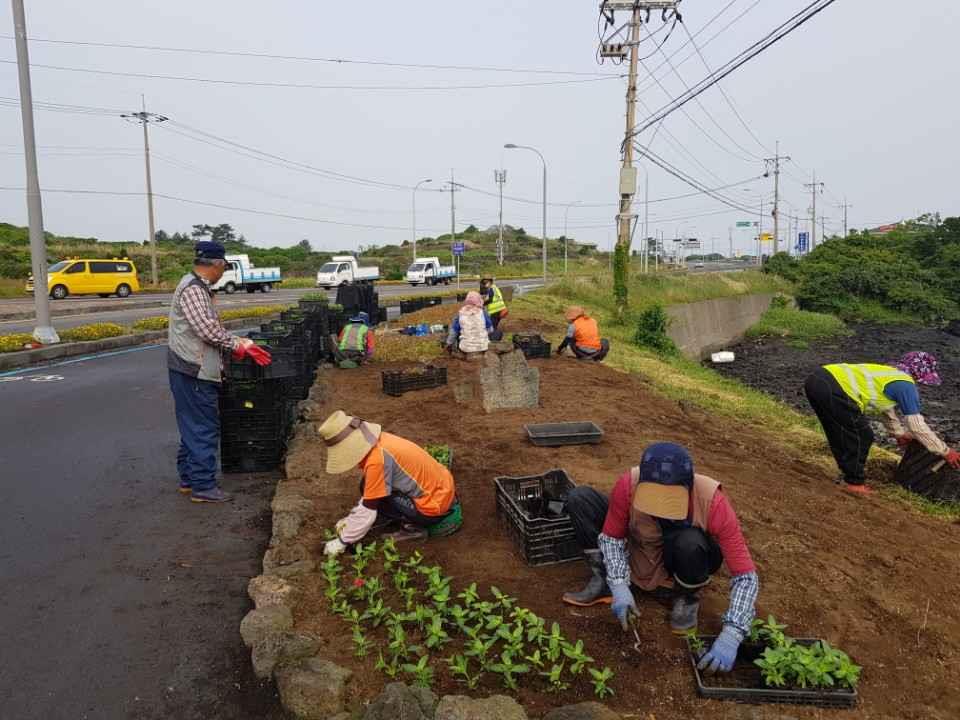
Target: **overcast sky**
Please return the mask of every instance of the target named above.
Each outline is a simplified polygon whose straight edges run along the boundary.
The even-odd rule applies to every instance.
[[[291,245],[304,238],[324,250],[399,242],[411,236],[411,185],[431,177],[417,195],[419,236],[450,231],[450,196],[434,192],[454,172],[457,183],[495,194],[494,168],[508,170],[505,194],[532,202],[505,201],[505,221],[540,235],[540,162],[532,152],[502,149],[505,142],[536,146],[548,160],[549,235],[562,234],[566,202],[595,206],[569,208],[570,236],[608,248],[613,239],[619,151],[623,135],[625,82],[617,77],[626,67],[596,64],[598,4],[592,0],[525,0],[371,2],[193,0],[73,2],[29,0],[27,11],[35,102],[138,111],[142,92],[150,109],[172,120],[151,128],[156,193],[235,210],[157,198],[157,226],[171,232],[199,223],[230,223],[257,245]],[[826,211],[828,233],[842,228],[841,201],[849,199],[851,227],[874,226],[933,210],[956,215],[956,101],[960,64],[955,61],[960,15],[948,0],[898,5],[865,0],[840,0],[721,83],[745,126],[715,87],[666,120],[651,149],[710,188],[758,177],[775,142],[794,162],[784,164],[782,213],[809,216],[810,194],[801,187],[814,169],[827,188],[817,207]],[[126,195],[44,193],[45,227],[52,232],[140,242],[147,236],[141,128],[109,113],[79,114],[36,109],[42,188],[131,193]],[[808,4],[808,0],[735,0],[715,19],[728,0],[685,0],[681,6],[686,26],[695,36],[711,68],[721,65]],[[704,196],[650,203],[650,233],[696,236],[726,252],[729,228],[752,217]],[[642,70],[641,100],[654,109],[708,73],[679,26],[663,46],[683,80],[667,64],[655,73],[666,92]],[[555,73],[417,69],[47,43],[39,39],[157,46],[403,63],[549,70]],[[9,104],[0,107],[0,160],[5,188],[24,186],[20,111]],[[496,198],[466,188],[456,195],[458,228],[496,224]],[[753,208],[773,197],[773,177],[723,191]],[[24,193],[3,189],[0,193],[0,220],[26,225]],[[649,193],[652,200],[692,192],[688,186],[653,167]],[[38,66],[295,85],[275,87],[75,72]],[[18,97],[13,39],[5,39],[0,97]],[[304,165],[299,168],[225,149],[198,131]],[[656,47],[666,34],[654,17],[643,50],[650,70],[664,62]],[[0,10],[0,34],[13,35],[10,9]],[[318,170],[394,185],[400,189],[353,182]],[[750,230],[733,231],[735,246],[745,250]]]

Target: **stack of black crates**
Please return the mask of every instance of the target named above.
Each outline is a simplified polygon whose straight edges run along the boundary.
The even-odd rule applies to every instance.
[[[330,306],[323,300],[301,300],[298,308],[282,312],[280,319],[261,325],[260,330],[249,333],[249,337],[269,351],[274,362],[262,368],[247,358],[239,362],[228,357],[225,361],[224,382],[220,398],[221,436],[221,465],[224,473],[273,471],[279,467],[296,417],[297,404],[308,395],[318,363],[332,359],[331,335],[336,336],[345,324],[347,315],[339,306]]]

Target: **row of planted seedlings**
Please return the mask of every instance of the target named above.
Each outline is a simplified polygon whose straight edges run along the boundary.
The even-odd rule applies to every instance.
[[[497,683],[510,692],[525,686],[561,694],[576,683],[589,683],[600,700],[614,694],[610,685],[614,674],[608,667],[597,668],[581,640],[573,641],[564,636],[557,621],[547,627],[547,621],[517,603],[516,599],[491,586],[485,595],[474,582],[457,593],[440,565],[429,565],[419,551],[404,556],[389,537],[383,541],[357,545],[353,556],[329,557],[322,566],[328,608],[351,626],[355,656],[375,661],[375,668],[391,679],[401,677],[421,687],[433,687],[441,672],[472,690]]]

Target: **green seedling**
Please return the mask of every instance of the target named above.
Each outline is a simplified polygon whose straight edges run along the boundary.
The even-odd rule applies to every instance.
[[[788,638],[785,633],[787,626],[782,624],[778,624],[774,616],[770,615],[766,621],[762,623],[758,631],[759,638],[763,640],[770,646],[776,648],[786,646]]]
[[[548,660],[553,663],[559,661],[563,653],[563,645],[564,641],[559,624],[555,621],[551,627],[551,632],[547,635],[541,636],[541,641],[546,643],[545,653]]]
[[[521,625],[507,626],[509,625],[500,625],[497,629],[496,636],[503,640],[504,648],[513,654],[516,655],[521,653],[524,645],[525,628]]]
[[[562,677],[564,669],[564,663],[558,665],[554,665],[547,671],[540,672],[539,675],[545,677],[550,685],[550,691],[557,693],[567,690],[569,687],[569,683],[563,681]]]
[[[432,668],[429,665],[429,655],[423,655],[416,664],[405,663],[401,666],[404,672],[413,676],[414,684],[419,687],[428,688],[432,685],[434,673]]]
[[[442,614],[446,614],[447,610],[447,605],[450,599],[451,595],[449,586],[445,585],[440,588],[432,592],[432,593],[428,591],[428,597],[433,601],[437,611]]]
[[[400,669],[396,657],[389,663],[386,662],[381,651],[379,654],[375,669],[381,671],[391,679],[396,677]]]
[[[508,651],[503,651],[500,656],[500,662],[496,663],[490,665],[489,669],[494,672],[498,673],[502,676],[504,686],[511,690],[517,691],[517,676],[529,672],[529,666],[523,663],[518,663],[514,662],[512,654]]]
[[[338,536],[334,528],[324,528],[322,532],[323,539],[326,541],[329,541],[337,538]],[[331,559],[335,559],[332,556]]]
[[[447,658],[447,662],[450,668],[451,674],[466,684],[469,689],[476,689],[477,686],[482,676],[482,671],[472,676],[469,671],[469,661],[467,657],[459,654],[451,658]]]
[[[545,620],[531,613],[527,618],[528,627],[527,630],[527,642],[540,645],[545,632]]]
[[[413,587],[408,587],[398,591],[405,603],[405,609],[408,611],[412,610],[415,604],[415,600],[417,593],[417,589]]]
[[[467,644],[465,650],[466,655],[477,659],[483,670],[489,670],[493,667],[490,662],[489,653],[496,641],[496,638],[485,639],[477,637],[470,640]]]
[[[370,640],[367,639],[363,632],[361,627],[358,625],[353,627],[353,641],[356,647],[355,654],[358,657],[362,657],[366,656],[372,644]]]
[[[456,596],[458,599],[462,600],[467,609],[471,609],[474,604],[480,599],[477,590],[477,584],[474,582],[463,591]]]
[[[342,589],[336,585],[332,584],[326,588],[324,594],[325,596],[332,606],[336,605],[342,596]]]
[[[361,617],[361,620],[371,620],[373,627],[378,627],[390,614],[390,607],[385,605],[382,598],[378,598],[370,603],[367,609]]]
[[[405,590],[409,586],[410,576],[404,569],[400,568],[393,572],[393,580],[395,588],[399,591]]]
[[[382,547],[382,553],[384,560],[384,568],[385,572],[389,572],[393,571],[395,565],[399,562],[400,554],[397,550],[395,540],[392,538],[388,538],[384,540]]]
[[[449,635],[443,628],[443,618],[439,615],[435,615],[431,618],[429,626],[426,629],[426,636],[425,643],[428,648],[437,648],[450,641]]]
[[[540,649],[537,649],[530,655],[523,658],[534,667],[538,669],[543,668],[543,660]]]
[[[570,670],[573,675],[579,675],[587,665],[594,662],[593,658],[585,653],[582,639],[578,640],[575,644],[563,643],[563,654],[572,661]]]
[[[423,630],[434,615],[434,611],[426,606],[419,604],[414,607],[414,611],[407,616],[410,620],[416,623],[419,629]]]
[[[591,682],[594,688],[595,695],[602,700],[614,694],[614,691],[609,687],[609,683],[615,675],[609,667],[605,667],[601,670],[597,670],[590,667],[589,672],[592,678]]]
[[[423,556],[418,549],[407,559],[403,566],[409,569],[415,570],[419,567],[423,560]]]
[[[500,615],[491,615],[486,615],[485,625],[485,629],[491,631],[497,631],[500,626],[503,625],[503,617]]]
[[[466,632],[469,615],[467,611],[460,605],[453,605],[448,608],[447,614],[455,626],[462,632]]]
[[[683,635],[687,641],[690,648],[694,653],[698,657],[702,655],[705,649],[705,645],[703,641],[699,636],[696,629],[690,629]]]
[[[499,590],[496,586],[491,586],[490,590],[494,596],[496,603],[506,611],[511,610],[516,602],[515,599]]]

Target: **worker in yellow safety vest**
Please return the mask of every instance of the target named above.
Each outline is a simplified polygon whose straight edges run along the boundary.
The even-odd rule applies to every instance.
[[[948,447],[927,425],[920,411],[921,407],[917,384],[934,386],[942,383],[937,371],[937,360],[933,355],[923,352],[909,352],[894,366],[878,364],[832,364],[821,367],[807,378],[804,387],[805,393],[823,428],[833,455],[842,473],[836,482],[844,484],[844,489],[859,494],[871,494],[872,490],[865,484],[865,465],[874,435],[866,418],[867,414],[879,415],[899,446],[903,447],[916,440],[932,453],[943,456],[952,467],[960,469],[960,453]],[[907,424],[905,430],[897,414],[898,408]]]
[[[484,306],[493,323],[494,331],[498,330],[499,322],[509,314],[501,292],[499,288],[494,284],[493,278],[482,278],[480,284],[480,293],[484,301]]]

